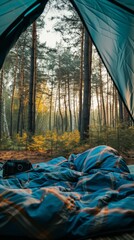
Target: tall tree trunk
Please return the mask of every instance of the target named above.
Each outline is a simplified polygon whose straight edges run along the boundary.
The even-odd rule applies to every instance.
[[[19,103],[19,108],[18,112],[17,125],[17,134],[19,134],[20,128],[21,112],[22,110],[22,100],[20,96]]]
[[[118,94],[119,108],[119,122],[122,123],[123,121],[123,105],[122,100],[119,94]]]
[[[68,71],[67,81],[68,95],[68,102],[69,114],[69,118],[70,122],[69,120],[70,124],[70,131],[72,131],[72,116],[71,105],[70,92],[70,78],[69,73]]]
[[[115,91],[114,82],[112,85],[113,92],[112,105],[112,125],[113,129],[115,126],[115,121],[114,110],[115,106],[114,108],[115,104]]]
[[[4,132],[8,138],[10,138],[9,129],[7,120],[6,111],[5,98],[4,96],[3,101],[3,126]]]
[[[2,96],[3,90],[2,92],[3,80],[4,71],[2,67],[0,74],[0,142],[2,139],[2,115],[3,109]]]
[[[101,119],[100,108],[100,104],[99,97],[98,88],[97,81],[95,86],[96,94],[97,101],[98,115],[98,120],[100,128],[101,128],[102,122],[101,124]]]
[[[24,113],[24,76],[25,54],[26,37],[26,33],[23,41],[22,51],[20,67],[20,73],[19,90],[19,97],[20,95],[19,104],[18,118],[17,125],[17,133],[19,133],[21,137],[22,137],[24,129],[24,115],[23,117]],[[15,88],[16,78],[16,76],[14,76],[14,88]],[[16,56],[16,64],[18,64],[18,60]],[[14,91],[15,89],[13,89],[13,94],[14,96]]]
[[[78,128],[80,133],[81,128],[82,114],[82,91],[83,75],[83,61],[84,53],[83,55],[84,51],[84,28],[82,24],[81,29],[81,54],[80,69],[80,77],[79,92],[79,117]]]
[[[23,108],[24,102],[23,104],[24,98],[24,53],[22,57],[21,70],[20,78],[19,89],[19,96],[20,94],[19,105],[18,117],[17,126],[17,133],[20,133],[21,138],[23,134],[24,125],[23,114],[24,106]]]
[[[59,67],[58,72],[59,70],[58,79],[58,96],[59,100],[58,98],[59,104],[58,102],[59,106],[59,113],[61,120],[61,130],[63,134],[63,117],[61,109],[61,75],[60,71],[61,67],[60,58],[59,56]]]
[[[117,127],[118,119],[118,115],[117,102],[117,91],[115,87],[115,127]]]
[[[108,85],[109,81],[109,77],[107,72],[107,89],[106,102],[106,121],[108,127],[109,125],[109,83]]]
[[[36,93],[37,77],[37,35],[36,22],[34,22],[33,25],[33,30],[34,46],[34,77],[33,92],[33,125],[32,123],[33,127],[33,134],[35,134],[36,126],[35,122],[36,116]]]
[[[57,131],[58,130],[57,127],[57,100],[58,92],[56,92],[55,102],[54,107],[54,119],[53,128]]]
[[[16,44],[16,58],[14,70],[14,77],[13,84],[12,95],[11,99],[10,114],[10,136],[12,139],[13,131],[13,114],[14,100],[15,91],[16,83],[17,72],[18,64],[18,47]]]
[[[35,102],[36,80],[36,49],[36,22],[34,22],[32,26],[32,39],[31,56],[31,69],[30,73],[29,90],[29,101],[28,118],[28,131],[31,137],[35,132]]]
[[[73,92],[73,130],[76,129],[77,124],[76,111],[76,96],[75,87],[75,83],[74,81]]]
[[[22,88],[21,99],[21,114],[20,129],[20,136],[22,137],[23,136],[24,126],[24,64],[22,67],[22,75],[21,82],[22,80],[21,84]]]
[[[102,106],[103,120],[103,125],[106,126],[106,113],[104,99],[103,87],[102,74],[102,69],[101,58],[99,61],[99,67],[100,81],[100,90],[101,100]]]
[[[94,111],[95,108],[94,103],[94,99],[92,97],[91,101],[92,99],[92,123],[90,123],[94,125],[94,128],[96,124],[94,123],[96,122],[95,119],[95,109]]]
[[[81,134],[81,140],[87,140],[85,139],[89,138],[89,127],[90,115],[91,97],[91,72],[92,54],[92,43],[91,39],[90,39],[87,31],[85,31],[85,38],[84,55],[84,89],[83,106],[82,117]]]
[[[66,132],[68,128],[68,124],[67,111],[67,103],[66,99],[67,93],[66,80],[65,83],[65,92],[64,99],[65,113],[65,132]]]
[[[113,86],[111,83],[110,90],[110,105],[109,103],[110,107],[109,110],[110,108],[110,115],[109,113],[110,119],[110,127],[113,127],[113,92],[112,94],[113,89],[112,86]]]
[[[52,109],[53,95],[53,81],[51,84],[51,90],[50,101],[49,114],[49,129],[51,132],[52,128]]]
[[[124,106],[124,121],[126,124],[126,126],[129,126],[130,124],[130,117],[125,105]]]

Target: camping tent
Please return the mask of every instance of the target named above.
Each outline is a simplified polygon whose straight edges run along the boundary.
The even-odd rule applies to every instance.
[[[70,0],[75,8],[79,14],[91,37],[104,63],[116,86],[125,104],[128,109],[131,116],[134,120],[134,1],[132,0]],[[0,3],[0,67],[2,67],[5,57],[15,42],[23,31],[42,13],[45,6],[48,0],[1,0]]]

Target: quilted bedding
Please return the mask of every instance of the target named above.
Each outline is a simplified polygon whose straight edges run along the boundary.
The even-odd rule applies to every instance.
[[[16,236],[50,240],[70,239],[81,239],[113,233],[134,231],[134,174],[131,174],[126,164],[124,159],[120,156],[116,150],[108,146],[103,145],[95,147],[77,155],[73,154],[67,159],[60,157],[53,159],[46,163],[32,164],[33,168],[28,172],[20,173],[5,179],[0,176],[0,236]]]

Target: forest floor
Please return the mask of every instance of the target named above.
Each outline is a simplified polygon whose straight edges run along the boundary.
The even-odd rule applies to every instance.
[[[46,153],[46,152],[39,151],[21,150],[16,151],[12,150],[1,150],[0,153],[0,161],[3,161],[11,159],[16,159],[18,160],[27,159],[32,163],[42,162],[46,162],[53,158],[57,157],[59,156],[51,156],[53,155],[49,152]],[[134,164],[134,152],[133,150],[126,153],[121,154],[124,158],[125,159],[127,164],[130,165],[130,164]],[[64,155],[63,157],[65,157]]]
[[[24,160],[28,159],[30,161],[33,163],[41,162],[45,162],[51,159],[48,153],[47,155],[46,152],[33,151],[27,150],[20,150],[16,151],[12,150],[1,150],[0,153],[0,161],[3,161],[11,159]]]

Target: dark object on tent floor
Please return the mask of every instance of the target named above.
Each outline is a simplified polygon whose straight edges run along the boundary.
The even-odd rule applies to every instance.
[[[29,160],[8,160],[5,162],[4,163],[2,167],[3,171],[3,177],[7,177],[13,175],[15,175],[17,173],[25,172],[31,169],[32,167],[32,165]]]

